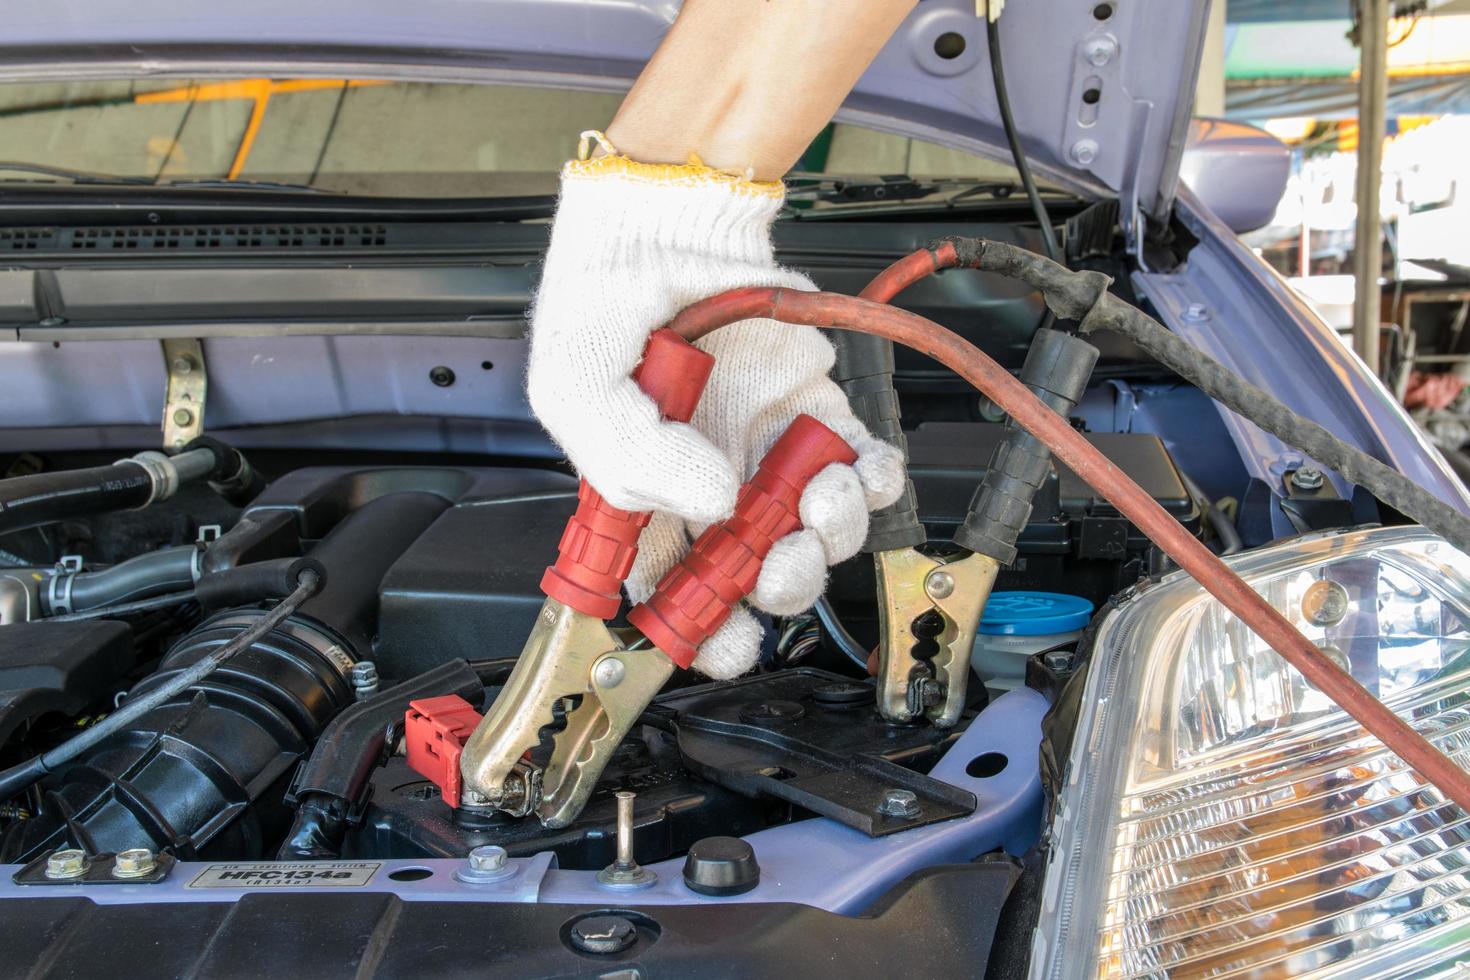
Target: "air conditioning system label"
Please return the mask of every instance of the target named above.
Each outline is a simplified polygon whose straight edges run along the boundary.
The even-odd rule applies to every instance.
[[[276,888],[359,887],[368,884],[383,865],[379,862],[341,862],[319,863],[263,862],[259,863],[227,863],[210,865],[198,874],[186,887],[195,888],[259,889]]]

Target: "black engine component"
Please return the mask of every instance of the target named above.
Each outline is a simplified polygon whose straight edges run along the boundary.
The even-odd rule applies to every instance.
[[[882,836],[970,814],[977,805],[972,793],[933,779],[907,766],[936,761],[946,733],[928,726],[901,727],[888,724],[873,711],[873,685],[817,670],[798,668],[666,694],[657,701],[658,709],[673,712],[679,750],[688,766],[704,777],[748,796],[769,795],[839,821],[872,836]]]
[[[379,582],[399,553],[449,505],[443,498],[419,491],[378,496],[356,508],[308,555],[325,569],[325,587],[291,618],[215,670],[205,680],[140,717],[132,727],[100,741],[46,780],[41,812],[10,827],[0,847],[0,860],[28,860],[41,851],[70,844],[95,853],[143,846],[169,850],[182,859],[213,856],[244,858],[260,856],[279,839],[288,815],[281,801],[293,767],[308,751],[326,724],[354,699],[347,675],[354,661],[370,653]],[[260,611],[243,610],[218,614],[185,637],[131,693],[143,694],[249,627]]]
[[[125,623],[109,621],[13,623],[0,628],[0,746],[22,725],[51,712],[72,717],[105,695],[115,682],[134,662],[131,632]]]

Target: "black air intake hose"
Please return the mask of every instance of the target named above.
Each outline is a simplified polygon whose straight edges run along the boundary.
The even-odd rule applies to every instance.
[[[285,831],[289,814],[282,801],[292,769],[305,756],[326,725],[355,699],[347,678],[353,661],[368,655],[376,621],[378,588],[387,569],[448,505],[442,497],[407,491],[370,501],[344,520],[307,556],[323,570],[324,587],[295,613],[194,684],[58,766],[44,783],[42,813],[13,824],[0,844],[0,861],[25,861],[50,848],[69,845],[100,853],[134,847],[168,848],[182,859],[218,856],[256,858]],[[136,686],[130,696],[140,697],[242,633],[265,614],[260,610],[236,610],[213,617],[188,635],[168,654],[159,670]]]

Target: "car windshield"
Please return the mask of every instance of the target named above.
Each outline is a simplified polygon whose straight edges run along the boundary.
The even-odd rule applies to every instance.
[[[330,79],[162,79],[0,84],[0,187],[41,184],[100,183],[269,186],[381,197],[504,197],[555,193],[557,169],[573,150],[580,131],[605,126],[621,102],[622,94],[520,86]],[[826,127],[794,169],[805,174],[899,174],[1008,183],[1015,175],[1010,167],[934,144],[841,124]]]

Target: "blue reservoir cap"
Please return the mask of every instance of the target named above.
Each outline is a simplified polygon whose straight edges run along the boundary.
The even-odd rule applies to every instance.
[[[1088,599],[1065,594],[1036,591],[993,592],[986,603],[979,628],[980,634],[1031,636],[1066,633],[1083,629],[1090,620],[1094,606]]]

